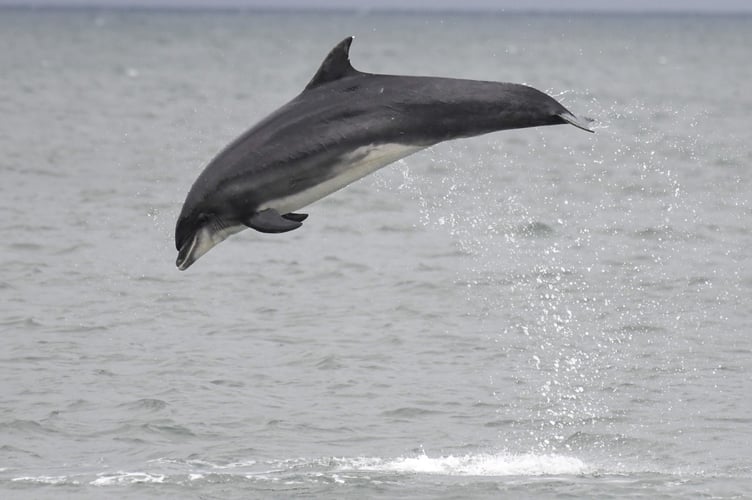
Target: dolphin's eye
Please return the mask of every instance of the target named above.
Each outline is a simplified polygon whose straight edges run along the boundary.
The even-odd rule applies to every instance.
[[[197,220],[198,222],[203,224],[209,220],[209,214],[203,212],[198,215]]]

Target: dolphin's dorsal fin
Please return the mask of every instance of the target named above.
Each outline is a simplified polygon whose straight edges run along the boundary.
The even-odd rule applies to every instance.
[[[344,77],[358,73],[352,66],[349,60],[349,50],[354,37],[351,36],[346,38],[335,46],[328,54],[312,79],[305,88],[305,90],[311,89],[323,84],[334,81]]]

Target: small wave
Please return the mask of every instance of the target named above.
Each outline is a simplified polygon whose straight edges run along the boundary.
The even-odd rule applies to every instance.
[[[374,458],[356,459],[342,465],[342,470],[389,472],[462,476],[509,476],[552,475],[579,475],[589,473],[593,470],[578,458],[560,455],[537,455],[533,454],[509,455],[477,454],[479,455],[451,456],[432,458],[426,455],[414,457],[405,457],[389,460]]]
[[[10,421],[0,422],[0,430],[14,432],[22,431],[28,433],[39,433],[39,434],[52,432],[52,431],[37,421],[31,420],[16,419]]]
[[[12,250],[25,251],[23,252],[30,251],[35,251],[44,248],[42,245],[31,243],[25,242],[20,243],[12,243],[7,246]]]
[[[712,278],[704,276],[693,276],[688,279],[688,285],[691,287],[698,287],[696,288],[705,287],[712,287],[713,283]]]
[[[86,243],[77,243],[79,244],[69,245],[65,247],[54,251],[53,255],[60,256],[62,255],[78,253],[82,249],[92,248],[93,245]]]
[[[0,322],[0,326],[17,326],[32,329],[30,328],[34,328],[43,327],[44,325],[38,321],[33,318],[29,317],[12,317],[8,319]]]
[[[339,362],[337,356],[331,354],[324,356],[321,360],[317,361],[315,365],[317,369],[324,370],[335,370],[343,368],[345,366]]]
[[[156,424],[158,423],[148,423],[140,426],[141,429],[151,432],[161,434],[167,436],[174,437],[195,436],[195,434],[188,428],[184,426],[176,424],[166,423]]]
[[[3,456],[5,461],[10,461],[11,458],[22,457],[20,456],[28,457],[32,457],[37,459],[42,458],[38,454],[32,451],[16,447],[11,445],[6,444],[1,446],[0,447],[0,456]],[[11,469],[0,467],[0,473]]]
[[[221,461],[215,462],[198,458],[185,459],[165,457],[153,459],[147,463],[174,465],[179,466],[187,466],[195,470],[191,473],[196,473],[203,472],[204,469],[232,469],[245,468],[254,466],[258,463],[255,459],[250,459],[243,461],[228,461],[230,462]]]
[[[76,485],[81,484],[77,481],[73,480],[66,476],[21,476],[23,477],[12,478],[11,482],[32,483],[50,485]]]
[[[195,436],[192,430],[187,427],[175,423],[170,419],[158,419],[153,421],[139,424],[133,423],[125,424],[113,429],[102,430],[100,434],[110,436],[114,434],[113,439],[133,443],[144,443],[151,439],[156,435],[167,439],[180,440],[190,437]],[[151,408],[155,403],[144,403],[138,402],[126,404],[127,408],[138,410],[144,410],[156,412],[161,411],[157,408]],[[159,407],[159,402],[155,404]]]
[[[230,380],[228,379],[216,379],[209,382],[214,385],[231,387],[235,388],[244,387],[245,383],[241,381]]]
[[[627,324],[622,326],[615,331],[619,332],[619,333],[628,335],[631,334],[656,334],[660,333],[665,332],[665,328],[657,325],[638,323],[633,324]]]
[[[168,403],[162,400],[150,398],[144,398],[135,401],[121,404],[120,407],[136,410],[143,410],[158,411],[163,409],[167,407]]]
[[[413,225],[382,225],[376,229],[380,232],[393,233],[411,233],[416,231],[415,226]]]
[[[520,225],[515,228],[514,233],[521,236],[531,238],[551,236],[554,232],[554,229],[549,225],[539,221],[532,221],[527,223]]]
[[[381,415],[387,417],[397,417],[410,418],[441,413],[434,410],[428,410],[423,408],[411,407],[403,407],[398,409],[382,411]]]
[[[115,473],[105,473],[99,474],[97,479],[93,480],[89,484],[96,486],[106,486],[124,484],[149,483],[161,483],[165,482],[166,476],[161,474],[153,474],[142,472],[124,472],[120,471]]]

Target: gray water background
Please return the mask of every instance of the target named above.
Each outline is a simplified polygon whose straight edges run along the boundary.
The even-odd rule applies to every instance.
[[[750,142],[752,18],[702,16],[377,14],[213,12],[18,11],[0,10],[0,302],[0,495],[4,498],[75,498],[455,497],[747,497],[752,487],[752,307]],[[244,231],[216,247],[187,272],[176,271],[172,229],[184,197],[200,170],[223,145],[300,91],[332,45],[353,33],[352,62],[364,71],[524,82],[554,95],[575,113],[595,118],[596,135],[563,126],[505,132],[436,146],[397,163],[311,206],[304,228],[281,236]]]

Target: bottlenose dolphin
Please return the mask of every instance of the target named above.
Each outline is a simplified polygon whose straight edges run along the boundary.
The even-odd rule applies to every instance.
[[[348,37],[333,48],[303,92],[226,146],[206,167],[190,189],[176,225],[175,241],[178,252],[177,267],[184,271],[210,249],[231,235],[248,227],[267,233],[281,233],[299,228],[308,215],[296,211],[403,157],[446,140],[469,137],[500,130],[569,123],[589,132],[587,121],[577,118],[553,98],[533,88],[517,84],[445,78],[370,74],[355,70],[349,60],[349,50],[354,37]]]

